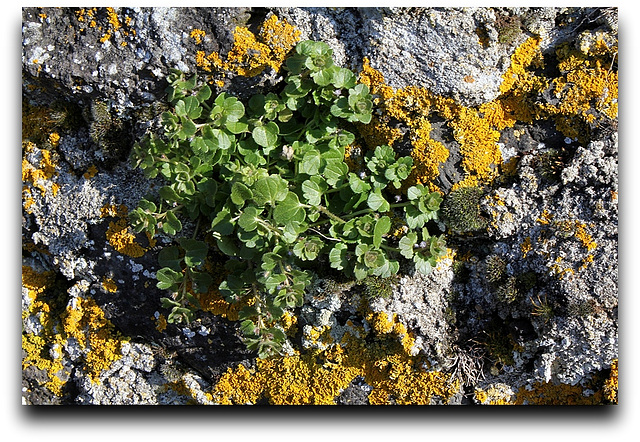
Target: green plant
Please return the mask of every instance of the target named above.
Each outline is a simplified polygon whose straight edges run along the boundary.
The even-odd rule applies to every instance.
[[[442,216],[444,221],[450,229],[458,233],[471,232],[480,230],[486,227],[487,223],[486,218],[482,216],[480,203],[484,195],[483,190],[476,185],[471,187],[462,187],[450,192],[443,204],[442,211]]]
[[[531,298],[531,304],[533,305],[533,309],[531,312],[531,316],[536,316],[542,319],[545,324],[554,317],[555,312],[551,304],[547,300],[546,294],[543,301],[538,294],[537,296],[537,301]]]
[[[354,124],[366,124],[371,120],[372,100],[367,86],[357,83],[353,71],[333,65],[331,48],[322,42],[302,41],[287,62],[288,75],[281,93],[255,94],[246,104],[224,92],[213,98],[210,87],[176,70],[169,75],[168,100],[174,110],[161,114],[164,135],[148,135],[133,147],[133,159],[148,177],[164,177],[168,184],[159,190],[159,202],[144,198],[131,214],[133,229],[154,234],[159,230],[174,237],[182,231],[182,216],[199,222],[193,237],[161,254],[158,286],[174,293],[163,302],[173,309],[168,321],[191,320],[188,311],[197,307],[191,292],[203,293],[211,283],[201,268],[209,249],[207,242],[196,239],[200,234],[209,236],[217,250],[228,257],[225,267],[227,276],[217,289],[229,302],[252,301],[240,313],[242,330],[248,347],[263,356],[279,351],[286,337],[277,322],[286,309],[302,306],[305,291],[314,278],[314,270],[323,263],[361,281],[370,276],[387,278],[397,273],[401,257],[414,260],[417,270],[427,273],[447,250],[442,236],[432,236],[426,227],[429,220],[437,219],[441,197],[420,185],[409,187],[405,201],[394,201],[388,191],[398,189],[411,171],[411,157],[397,158],[390,146],[379,146],[365,156],[365,169],[351,172],[345,160],[345,148],[356,140],[349,128]],[[412,230],[399,243],[389,234],[392,217],[402,217]]]
[[[504,259],[499,255],[491,255],[486,258],[485,267],[485,276],[488,282],[494,285],[496,285],[501,282],[504,278],[506,273],[506,263]]]

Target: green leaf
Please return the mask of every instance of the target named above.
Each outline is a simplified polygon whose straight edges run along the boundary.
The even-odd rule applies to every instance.
[[[177,136],[181,139],[186,139],[196,134],[197,128],[194,122],[184,117],[182,119],[182,127]]]
[[[401,255],[408,259],[412,258],[414,254],[414,246],[417,242],[417,234],[414,232],[410,232],[402,237],[399,242],[399,247]]]
[[[231,189],[231,193],[230,197],[231,201],[235,204],[241,209],[247,201],[253,197],[253,192],[244,184],[240,182],[234,182]]]
[[[200,117],[202,112],[202,108],[200,107],[200,103],[196,97],[192,96],[188,96],[183,99],[178,101],[175,106],[175,111],[178,116],[185,118],[192,119],[196,119]]]
[[[159,194],[161,198],[162,198],[166,201],[172,202],[179,201],[182,199],[180,197],[171,186],[164,186],[159,190]]]
[[[412,205],[405,206],[405,219],[409,228],[413,230],[419,228],[423,227],[430,218],[429,216],[421,211],[416,207]]]
[[[382,243],[382,237],[390,230],[391,226],[391,219],[387,216],[383,216],[377,220],[374,230],[373,239],[373,243],[375,247],[379,247]]]
[[[235,257],[239,255],[239,249],[235,241],[231,238],[227,236],[220,237],[216,241],[218,247],[220,251],[228,256]]]
[[[285,225],[292,222],[298,222],[300,223],[304,221],[306,214],[304,207],[300,202],[297,195],[292,192],[288,192],[284,200],[276,205],[273,214],[273,218],[278,224]]]
[[[236,122],[240,120],[244,116],[245,112],[245,108],[242,102],[241,102],[234,97],[229,98],[225,99],[224,106],[224,112],[228,122]]]
[[[202,241],[197,240],[188,238],[182,238],[178,240],[180,245],[185,251],[185,255],[184,259],[185,263],[188,267],[196,267],[204,264],[208,251],[208,247],[206,243]]]
[[[312,176],[318,174],[320,170],[322,163],[322,157],[319,151],[315,149],[305,152],[305,154],[302,160],[299,164],[299,173],[304,173]]]
[[[260,210],[252,206],[248,206],[243,212],[240,216],[238,220],[238,225],[243,229],[248,232],[250,232],[256,229],[259,220]]]
[[[234,229],[234,225],[231,221],[231,215],[229,210],[225,208],[217,213],[211,223],[211,227],[212,231],[216,232],[224,236],[230,235]]]
[[[339,89],[344,88],[353,88],[356,84],[356,77],[354,73],[350,70],[345,68],[339,68],[334,72],[332,81],[334,86]]]
[[[380,189],[375,189],[377,190],[369,194],[367,201],[367,205],[373,210],[381,212],[386,212],[390,210],[390,205],[381,194]]]
[[[407,196],[409,200],[416,200],[422,197],[423,192],[422,191],[421,187],[423,188],[422,184],[417,186],[412,186],[407,189]]]
[[[174,292],[177,291],[179,284],[182,283],[184,277],[183,274],[173,270],[173,269],[166,267],[162,268],[156,272],[156,279],[158,280],[157,287],[162,290],[166,289]]]
[[[273,122],[270,122],[265,125],[261,126],[257,126],[253,129],[252,134],[253,139],[259,146],[266,147],[270,147],[275,146],[278,140],[279,130],[277,124]]]
[[[207,100],[211,97],[212,93],[211,88],[207,85],[205,84],[196,95],[197,100],[201,103]]]
[[[359,194],[367,192],[371,189],[371,185],[358,177],[355,173],[351,172],[349,175],[349,184],[351,189],[354,193]]]
[[[258,179],[253,186],[253,198],[256,204],[261,207],[268,204],[273,205],[278,202],[284,200],[288,192],[287,183],[284,179],[277,175],[272,175]]]
[[[337,243],[331,250],[329,253],[329,259],[331,267],[338,270],[342,270],[349,267],[348,248],[346,244],[342,243]]]
[[[336,68],[336,66],[330,66],[329,68],[323,69],[319,71],[312,73],[311,76],[316,84],[322,87],[327,86],[333,82],[333,79]]]
[[[227,120],[225,123],[225,127],[233,134],[240,134],[248,131],[248,127],[249,127],[248,123],[245,121],[233,121]]]
[[[422,253],[415,253],[413,258],[417,272],[418,271],[424,275],[428,275],[432,271],[433,267],[432,263],[429,258],[425,257]]]
[[[303,195],[309,204],[316,206],[321,204],[322,200],[321,201],[322,196],[327,189],[327,185],[321,177],[313,176],[309,179],[304,181],[301,186],[302,191]]]
[[[232,138],[224,131],[220,129],[213,128],[209,125],[205,125],[202,129],[202,138],[209,148],[209,150],[214,151],[214,152],[219,149],[227,150],[231,147],[233,143]]]
[[[193,288],[196,293],[206,293],[213,282],[213,278],[208,273],[204,272],[199,272],[193,271],[192,273],[191,271],[192,285]],[[197,299],[194,298],[195,302],[191,302],[197,305]]]
[[[169,235],[174,235],[178,232],[182,230],[182,225],[176,216],[173,211],[168,211],[166,214],[166,219],[162,226],[164,232]]]
[[[180,303],[172,299],[164,297],[160,298],[162,308],[170,309],[174,307],[180,307],[181,305]]]
[[[325,178],[327,183],[331,186],[336,186],[339,181],[348,175],[349,169],[346,163],[342,162],[337,162],[333,161],[328,163],[323,170],[323,174]]]
[[[181,259],[179,250],[177,246],[170,246],[162,248],[158,255],[158,264],[162,267],[166,267],[178,272],[182,271],[181,267],[182,257]]]

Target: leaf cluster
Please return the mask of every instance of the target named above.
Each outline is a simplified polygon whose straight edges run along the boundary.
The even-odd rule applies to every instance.
[[[405,201],[395,201],[391,195],[409,175],[413,165],[411,157],[398,157],[390,146],[379,146],[365,157],[365,170],[352,172],[345,161],[345,148],[356,139],[349,129],[353,123],[367,123],[371,120],[372,98],[367,85],[357,84],[354,72],[334,65],[330,47],[323,42],[303,41],[287,61],[288,76],[280,93],[256,94],[246,104],[223,92],[214,98],[209,86],[174,70],[169,78],[168,99],[173,109],[162,114],[163,135],[149,135],[134,147],[134,160],[148,177],[162,176],[167,184],[159,190],[159,201],[142,200],[131,216],[135,230],[179,236],[182,226],[180,216],[197,220],[214,242],[216,250],[227,256],[226,277],[217,288],[228,302],[251,301],[240,313],[241,327],[248,347],[263,356],[279,351],[286,337],[277,322],[286,309],[299,308],[320,262],[361,281],[370,276],[386,278],[398,273],[401,258],[413,260],[417,269],[427,274],[446,250],[443,237],[430,235],[426,223],[437,218],[442,197],[420,185],[409,187]],[[200,268],[208,250],[205,242],[185,239],[161,252],[158,287],[172,291],[176,299],[164,301],[188,320],[183,308],[195,304],[186,287],[205,290],[212,282]],[[390,233],[394,218],[401,218],[412,231],[398,242]]]

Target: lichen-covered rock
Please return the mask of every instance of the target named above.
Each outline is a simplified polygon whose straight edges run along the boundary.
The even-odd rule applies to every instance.
[[[615,8],[245,8],[27,8],[23,9],[22,40],[23,104],[22,187],[22,334],[23,404],[448,404],[617,403],[618,315],[618,258],[617,17]],[[399,278],[347,281],[319,265],[317,278],[306,292],[302,308],[289,309],[277,325],[288,335],[283,354],[262,361],[246,348],[240,338],[241,306],[227,303],[214,288],[199,298],[202,308],[190,324],[169,324],[160,299],[168,294],[157,288],[158,253],[173,240],[162,232],[152,238],[131,229],[129,214],[143,197],[158,194],[162,179],[149,180],[128,160],[131,149],[145,132],[158,133],[170,68],[202,76],[216,93],[224,90],[246,102],[252,95],[282,88],[283,66],[295,42],[306,39],[322,40],[332,48],[335,64],[353,69],[375,94],[376,112],[370,126],[358,126],[358,150],[389,143],[399,154],[412,156],[415,167],[409,181],[442,193],[447,207],[434,225],[444,232],[449,252],[427,277],[403,266]],[[224,270],[219,256],[210,256],[209,269],[215,277]],[[183,218],[184,231],[193,234],[197,222]]]

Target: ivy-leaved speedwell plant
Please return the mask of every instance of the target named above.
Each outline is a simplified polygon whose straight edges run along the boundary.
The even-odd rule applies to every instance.
[[[197,238],[208,234],[213,247],[228,257],[225,266],[226,277],[217,289],[230,302],[248,301],[240,313],[241,327],[248,348],[258,351],[260,357],[279,351],[286,338],[277,321],[286,310],[301,306],[314,274],[311,267],[321,261],[359,281],[369,276],[385,278],[398,273],[401,259],[413,260],[418,271],[428,273],[447,249],[442,236],[431,235],[426,223],[437,218],[442,197],[419,184],[408,188],[405,198],[395,197],[412,170],[411,157],[397,157],[392,147],[382,145],[365,154],[363,170],[350,170],[345,160],[345,148],[354,142],[353,124],[369,124],[372,112],[372,97],[366,84],[358,84],[354,72],[333,64],[332,50],[323,42],[305,41],[298,44],[294,54],[287,59],[285,84],[280,93],[256,94],[245,104],[224,92],[213,98],[210,86],[174,70],[169,77],[168,100],[173,110],[162,114],[163,135],[149,135],[135,145],[133,153],[136,165],[150,178],[162,176],[168,184],[159,190],[159,200],[143,199],[130,216],[135,231],[159,232],[178,237],[182,229],[181,217],[198,221],[194,237],[177,239],[177,244],[163,249],[159,255],[158,287],[170,291],[173,296],[162,299],[164,307],[171,309],[168,322],[190,321],[199,302],[194,294],[207,292],[214,281],[204,268],[210,245]],[[390,231],[399,219],[409,230],[399,241]]]

